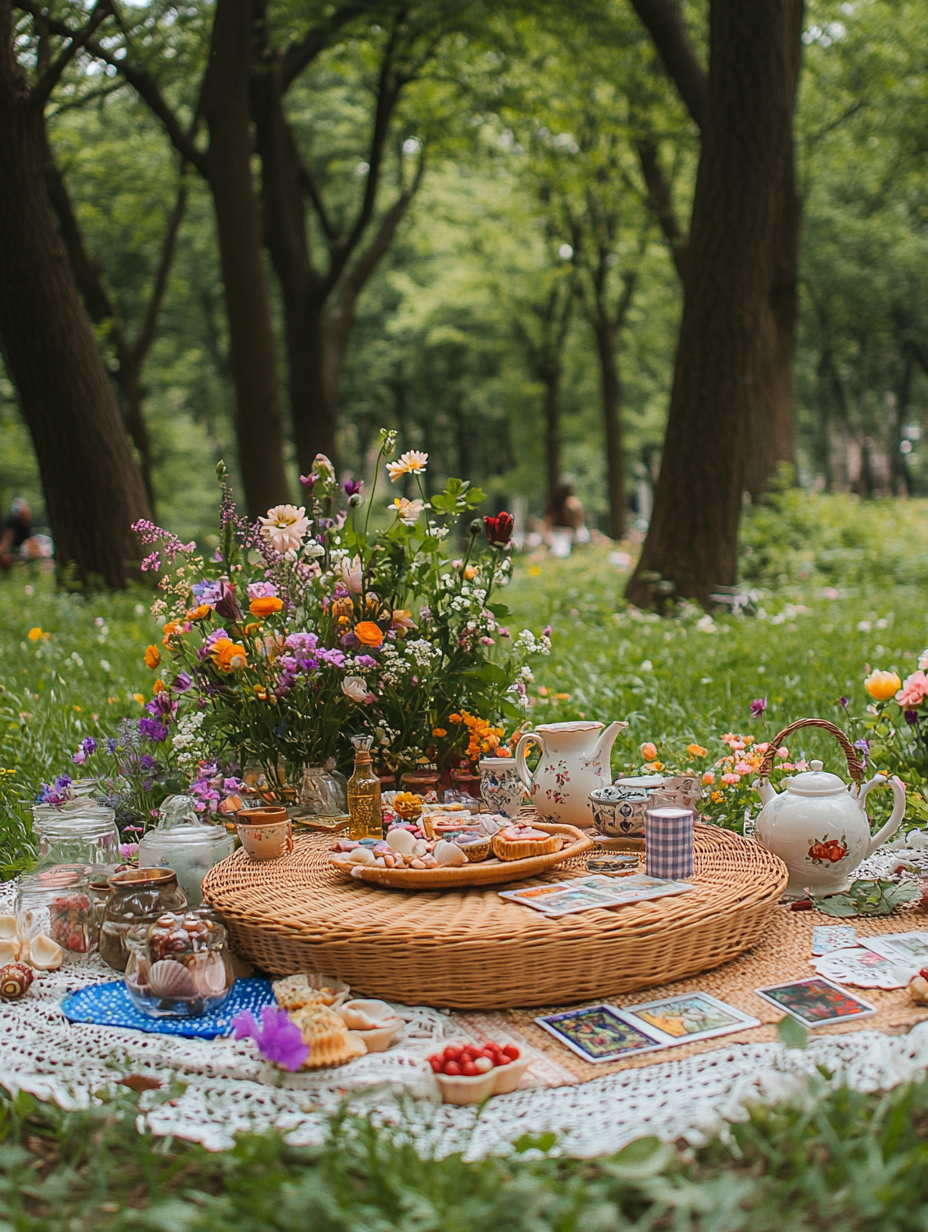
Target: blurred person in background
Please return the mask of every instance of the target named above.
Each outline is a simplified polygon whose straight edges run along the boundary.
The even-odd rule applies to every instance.
[[[573,483],[565,481],[560,483],[548,497],[545,514],[546,540],[552,555],[559,557],[569,557],[573,543],[587,543],[591,537],[585,523],[585,513],[582,503],[576,494]]]
[[[52,543],[48,536],[34,532],[31,512],[24,498],[18,497],[13,500],[10,511],[4,522],[0,540],[0,567],[9,568],[15,559],[35,560],[52,558],[53,550]]]

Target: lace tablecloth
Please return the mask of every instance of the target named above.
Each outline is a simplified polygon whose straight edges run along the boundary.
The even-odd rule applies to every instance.
[[[460,1150],[469,1160],[507,1151],[524,1134],[556,1133],[560,1152],[581,1158],[611,1152],[643,1134],[696,1143],[723,1130],[726,1122],[743,1119],[750,1102],[771,1102],[798,1093],[821,1065],[833,1074],[831,1083],[845,1082],[859,1090],[885,1089],[923,1074],[928,1065],[928,1021],[894,1037],[871,1030],[814,1038],[806,1051],[786,1050],[777,1043],[739,1044],[560,1087],[546,1056],[527,1072],[528,1082],[544,1083],[493,1099],[482,1111],[440,1104],[426,1056],[449,1038],[503,1036],[495,1019],[450,1014],[425,1007],[395,1007],[405,1023],[391,1051],[362,1057],[339,1069],[284,1077],[273,1072],[258,1059],[250,1041],[187,1039],[67,1022],[58,1006],[63,997],[81,985],[113,979],[113,972],[98,959],[89,959],[37,977],[27,998],[0,1006],[0,1083],[13,1094],[21,1089],[69,1108],[87,1107],[97,1094],[132,1074],[156,1080],[161,1086],[140,1096],[140,1118],[154,1134],[189,1138],[217,1150],[231,1146],[237,1132],[275,1128],[295,1144],[318,1143],[326,1133],[326,1115],[346,1102],[353,1110],[391,1122],[403,1120],[425,1150],[441,1155]],[[882,853],[870,862],[870,875],[886,873],[899,854]],[[0,913],[10,910],[11,886],[0,886]],[[928,857],[906,851],[906,859],[928,867]]]

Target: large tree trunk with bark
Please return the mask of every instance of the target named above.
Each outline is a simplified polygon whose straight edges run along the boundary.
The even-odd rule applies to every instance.
[[[43,99],[30,97],[13,54],[10,8],[7,0],[0,0],[0,235],[0,336],[4,358],[34,443],[60,567],[72,564],[82,582],[121,587],[136,568],[141,553],[130,524],[150,514],[142,481],[94,334],[79,296],[48,197],[44,173],[49,154],[44,128]]]
[[[801,0],[712,0],[710,11],[710,67],[702,127],[702,143],[687,258],[687,281],[664,451],[651,524],[641,558],[626,592],[632,602],[648,606],[664,588],[654,588],[661,579],[672,583],[676,595],[707,601],[715,586],[733,584],[736,577],[738,526],[749,457],[757,431],[762,431],[763,387],[769,351],[765,344],[771,290],[778,270],[782,188],[790,155]]]
[[[546,482],[547,494],[550,503],[560,483],[561,461],[560,360],[545,366],[540,373],[544,388],[545,450]]]
[[[252,57],[253,8],[250,0],[217,0],[208,68],[204,82],[202,109],[209,131],[208,177],[215,208],[231,345],[230,363],[236,395],[236,416],[240,466],[249,515],[254,518],[273,505],[289,500],[289,485],[283,461],[283,428],[277,355],[262,248],[259,214],[250,165],[252,149],[249,85]]]

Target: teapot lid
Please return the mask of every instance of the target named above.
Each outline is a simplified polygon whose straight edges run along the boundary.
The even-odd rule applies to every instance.
[[[811,765],[811,770],[800,773],[788,779],[785,787],[790,793],[802,796],[824,796],[833,795],[846,791],[846,785],[840,777],[830,772],[823,771],[823,765],[822,761],[812,760]]]

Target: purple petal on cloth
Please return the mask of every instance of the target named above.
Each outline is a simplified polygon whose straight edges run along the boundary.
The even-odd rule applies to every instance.
[[[261,1015],[262,1020],[260,1028],[250,1011],[244,1011],[233,1018],[231,1024],[235,1032],[235,1039],[251,1037],[255,1042],[259,1053],[263,1058],[292,1072],[299,1069],[309,1055],[309,1046],[304,1043],[299,1029],[290,1019],[286,1011],[274,1006],[264,1006]]]

